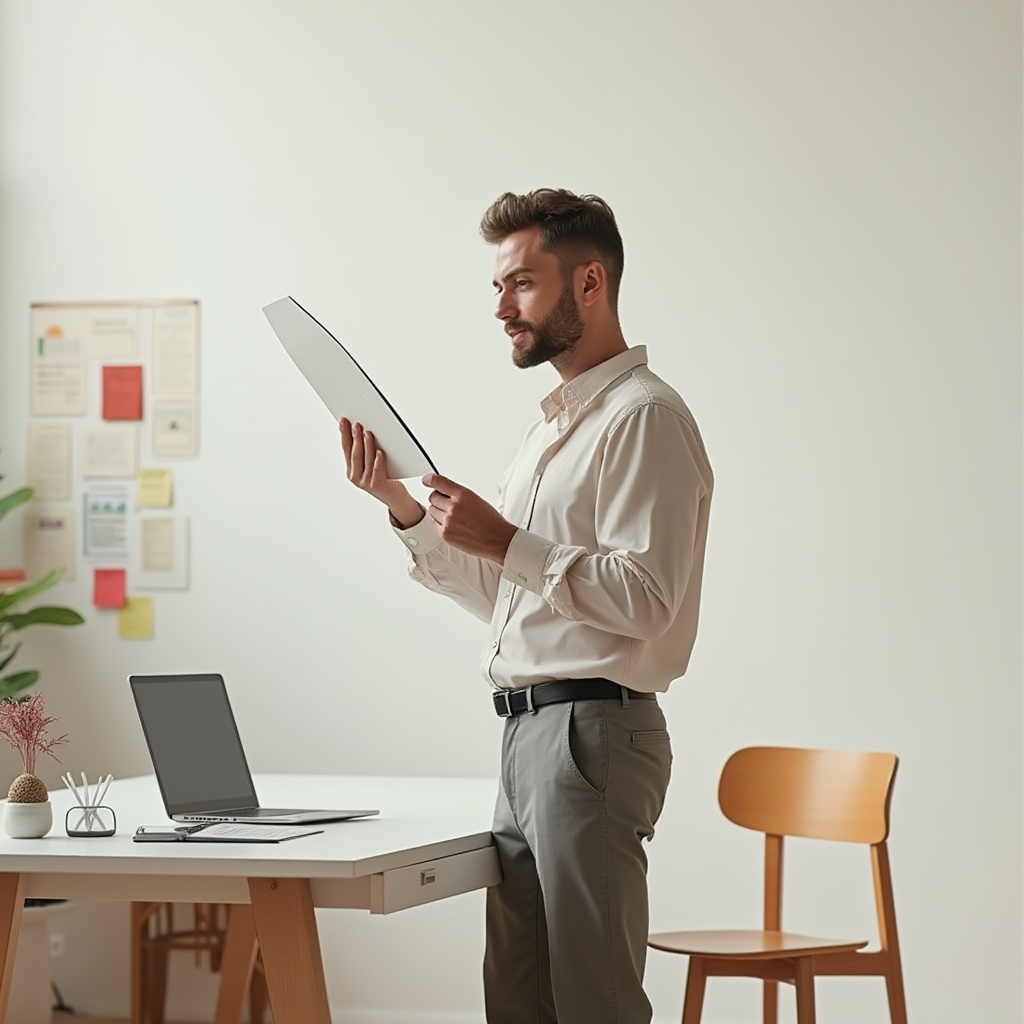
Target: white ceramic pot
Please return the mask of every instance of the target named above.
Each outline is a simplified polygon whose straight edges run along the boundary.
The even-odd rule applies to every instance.
[[[52,825],[52,808],[49,801],[33,803],[13,803],[8,801],[4,804],[2,818],[3,831],[12,838],[40,838],[48,833]]]

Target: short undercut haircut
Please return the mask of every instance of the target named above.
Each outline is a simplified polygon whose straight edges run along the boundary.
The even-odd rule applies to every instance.
[[[480,233],[488,244],[497,244],[515,232],[534,227],[539,227],[541,247],[559,257],[564,274],[570,274],[576,267],[593,260],[601,262],[607,274],[609,300],[612,310],[616,310],[624,263],[623,245],[613,212],[604,200],[592,194],[578,195],[563,189],[539,189],[525,194],[503,193],[488,209],[481,220]]]

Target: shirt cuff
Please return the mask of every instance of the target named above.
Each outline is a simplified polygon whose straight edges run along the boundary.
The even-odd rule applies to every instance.
[[[394,525],[394,521],[392,518],[392,527],[395,533],[413,555],[425,555],[441,545],[442,539],[430,514],[425,514],[420,521],[408,529],[402,529]]]
[[[541,594],[543,586],[543,570],[551,550],[554,546],[552,542],[526,530],[518,529],[508,547],[503,564],[502,574],[505,579],[534,593]]]

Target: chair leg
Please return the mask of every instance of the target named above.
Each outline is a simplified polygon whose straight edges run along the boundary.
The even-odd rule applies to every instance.
[[[149,964],[147,973],[149,985],[149,1004],[148,1008],[150,1024],[165,1024],[165,1008],[169,954],[165,949],[155,948],[150,951]]]
[[[249,994],[250,1008],[250,1024],[264,1024],[267,1004],[267,995],[265,981],[261,971],[255,971],[252,977]]]
[[[797,1024],[816,1024],[816,1020],[813,957],[797,957],[795,961],[795,977],[797,1020]]]
[[[244,1006],[251,982],[258,948],[251,908],[245,904],[236,904],[231,907],[225,936],[215,1017],[215,1024],[240,1024],[243,1016]]]
[[[774,981],[765,981],[763,984],[763,1024],[777,1024],[778,1020],[778,982]]]
[[[898,957],[890,960],[885,976],[891,1024],[907,1024],[907,1015],[904,988],[901,965]]]
[[[691,956],[688,968],[683,1009],[681,1024],[698,1024],[701,1018],[707,974],[705,962],[702,958]]]
[[[150,904],[139,902],[132,902],[130,911],[131,923],[130,949],[131,963],[130,994],[130,1024],[146,1024],[145,994],[147,990],[147,967],[144,941],[150,914]]]

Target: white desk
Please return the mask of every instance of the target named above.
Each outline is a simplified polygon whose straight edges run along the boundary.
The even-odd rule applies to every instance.
[[[491,779],[370,777],[260,776],[255,780],[262,805],[271,806],[380,808],[378,817],[323,825],[324,833],[275,844],[200,843],[194,842],[135,844],[131,838],[137,826],[166,821],[155,778],[149,776],[115,781],[104,799],[117,813],[118,833],[110,838],[68,838],[64,832],[64,813],[72,803],[67,793],[51,792],[55,824],[49,836],[32,841],[0,837],[0,940],[0,1024],[5,1017],[24,897],[135,901],[202,902],[251,905],[252,914],[232,913],[223,960],[216,1023],[237,1021],[257,937],[262,954],[275,1024],[330,1024],[330,1015],[313,908],[347,908],[387,914],[500,882],[500,868],[490,829],[497,782]]]

